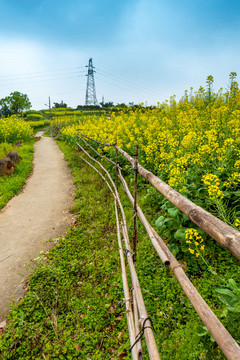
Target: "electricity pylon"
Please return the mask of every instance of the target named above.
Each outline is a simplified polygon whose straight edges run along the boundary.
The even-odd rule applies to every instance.
[[[86,97],[85,101],[85,105],[98,105],[98,102],[96,96],[95,84],[94,77],[94,67],[92,63],[92,58],[89,59],[89,64],[85,67],[88,67],[87,81]]]

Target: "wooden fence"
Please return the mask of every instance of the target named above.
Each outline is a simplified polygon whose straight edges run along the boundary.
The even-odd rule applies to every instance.
[[[143,212],[137,203],[137,174],[141,174],[145,178],[167,199],[181,211],[185,214],[196,224],[239,259],[240,259],[240,233],[203,209],[184,197],[138,163],[137,158],[137,150],[135,159],[122,149],[115,144],[108,144],[100,142],[90,138],[78,130],[80,139],[82,143],[77,142],[78,147],[87,155],[89,159],[100,167],[103,173],[83,157],[80,157],[91,166],[103,179],[109,188],[113,196],[115,203],[115,207],[117,230],[117,234],[119,249],[122,272],[122,277],[126,308],[127,321],[129,332],[132,356],[134,360],[140,360],[143,358],[141,342],[141,338],[144,333],[150,359],[155,360],[160,359],[150,319],[147,312],[138,279],[135,267],[135,261],[137,238],[135,220],[134,223],[132,247],[130,243],[125,213],[119,196],[118,187],[118,180],[120,180],[125,192],[133,206],[134,214],[134,218],[138,217],[144,226],[153,245],[162,262],[165,266],[170,268],[188,298],[205,325],[223,352],[227,359],[232,360],[240,359],[240,347],[218,319],[204,300],[186,275],[182,267],[173,255],[164,242],[154,229],[148,222]],[[122,174],[117,154],[121,154],[126,159],[130,162],[134,169],[135,185],[134,196],[132,195]],[[116,162],[113,161],[103,156],[90,145],[86,138],[101,145],[115,147],[116,151]],[[99,158],[103,158],[116,166],[116,185],[110,174],[102,164],[94,157],[92,157],[84,147],[85,146],[93,151]],[[132,286],[131,293],[128,286],[127,274],[124,256],[124,251],[126,255],[131,276]],[[122,238],[124,243],[124,249],[122,243]]]

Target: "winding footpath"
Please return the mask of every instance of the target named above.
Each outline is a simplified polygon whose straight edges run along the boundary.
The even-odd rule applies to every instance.
[[[41,250],[46,251],[51,245],[44,241],[63,235],[73,222],[73,216],[68,212],[73,202],[74,188],[70,171],[62,153],[53,139],[48,137],[41,137],[43,131],[37,134],[42,138],[35,143],[34,164],[33,171],[21,193],[10,200],[6,206],[0,212],[0,323],[9,309],[10,299],[17,301],[24,295],[24,281],[31,271],[31,260],[39,256]]]

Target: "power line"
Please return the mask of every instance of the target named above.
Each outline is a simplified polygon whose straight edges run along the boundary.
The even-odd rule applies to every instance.
[[[34,72],[25,73],[9,75],[0,75],[0,80],[1,78],[8,79],[9,79],[17,77],[23,78],[28,77],[36,76],[47,73],[60,72],[68,70],[74,70],[84,68],[84,66],[80,66],[82,67],[73,67],[57,69],[54,70],[54,69],[42,71]],[[80,71],[78,72],[82,72],[84,71]]]
[[[135,86],[139,88],[145,89],[146,91],[153,92],[150,89],[145,87],[145,85],[140,83],[141,82],[136,82],[132,80],[129,80],[129,76],[127,74],[128,78],[126,81],[126,79],[115,74],[116,73],[109,72],[109,70],[106,66],[101,64],[101,68],[102,67],[108,70],[107,71],[99,68],[99,70],[106,74],[107,75],[111,77],[113,77],[120,81],[128,83],[130,85]],[[96,69],[98,69],[97,67]]]
[[[114,81],[117,86],[119,86],[119,82],[121,82],[121,83],[129,88],[133,88],[137,89],[142,92],[146,93],[146,91],[149,95],[156,96],[156,93],[144,87],[133,83],[133,82],[122,79],[119,77],[115,75],[111,75],[111,74],[101,70],[102,71],[97,71],[97,74],[103,75],[105,78],[106,76],[110,78],[110,80]]]
[[[40,79],[28,81],[15,82],[15,83],[0,84],[0,86],[6,86],[19,85],[19,84],[23,85],[31,83],[42,82],[56,80],[66,79],[75,78],[80,78],[86,76],[84,75],[79,75],[75,76],[63,77],[52,78],[44,79]]]
[[[136,88],[130,89],[130,90],[126,88],[127,87],[123,85],[125,84],[120,84],[116,82],[112,82],[108,80],[104,77],[99,77],[97,72],[96,79],[97,79],[104,82],[105,83],[107,83],[115,87],[120,88],[126,91],[126,89],[132,93],[137,94],[135,95],[141,96],[142,99],[144,95],[144,93],[141,89],[137,88],[136,90]],[[151,96],[153,96],[152,93]],[[156,94],[155,95],[156,97]]]
[[[6,79],[3,79],[3,81],[22,80],[26,80],[25,79],[27,80],[29,79],[40,78],[45,77],[50,75],[59,76],[64,75],[79,74],[84,72],[82,70],[81,72],[71,71],[73,72],[61,73],[45,74],[41,76],[42,75],[33,75],[25,76],[13,77],[13,76]],[[1,77],[0,80],[1,82]]]

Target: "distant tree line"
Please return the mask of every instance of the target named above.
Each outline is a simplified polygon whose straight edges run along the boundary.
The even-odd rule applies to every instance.
[[[67,104],[63,102],[63,99],[60,103],[54,102],[53,104],[55,105],[52,107],[57,108],[67,108]]]

